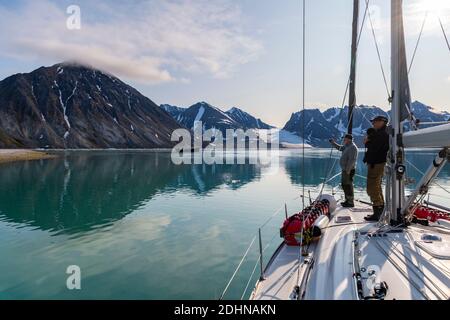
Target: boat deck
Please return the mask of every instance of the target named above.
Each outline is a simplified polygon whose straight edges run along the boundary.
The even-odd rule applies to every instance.
[[[320,240],[309,247],[307,256],[301,256],[299,247],[291,247],[282,243],[269,262],[265,270],[265,280],[257,283],[251,299],[260,300],[289,300],[293,299],[334,300],[366,299],[375,285],[385,281],[389,288],[384,299],[448,299],[450,294],[450,233],[430,227],[411,226],[405,231],[384,233],[371,236],[378,228],[376,223],[366,223],[364,217],[372,212],[371,206],[360,203],[354,208],[344,208],[339,205],[332,215],[329,224]],[[440,241],[423,241],[422,236],[428,234],[440,236]],[[364,291],[358,294],[357,283],[354,276],[357,272],[361,274],[360,282]]]
[[[317,243],[312,243],[308,249],[309,254],[306,258],[300,255],[301,247],[286,246],[282,243],[275,254],[273,259],[269,262],[265,270],[265,280],[259,282],[253,294],[253,299],[258,300],[286,300],[295,298],[293,294],[294,289],[308,272],[314,258],[314,264],[320,263],[314,254]],[[355,230],[357,225],[366,225],[364,217],[372,212],[372,208],[370,206],[357,202],[355,208],[344,208],[339,205],[333,213],[326,231],[323,238],[318,243],[323,243],[324,238],[335,232],[340,231],[336,227]],[[322,249],[327,250],[327,248]]]
[[[358,255],[359,265],[365,268],[361,273],[367,286],[370,286],[371,281],[376,282],[384,281],[390,286],[385,299],[410,300],[448,300],[450,296],[450,238],[448,234],[437,232],[431,228],[415,226],[410,226],[407,231],[387,234],[375,237],[360,236],[359,245],[360,251]],[[441,241],[430,241],[421,239],[427,235],[440,236]],[[370,272],[374,272],[374,276],[370,276]]]

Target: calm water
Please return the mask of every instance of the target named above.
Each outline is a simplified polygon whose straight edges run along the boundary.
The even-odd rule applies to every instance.
[[[300,208],[300,200],[294,200],[301,192],[301,158],[299,153],[291,151],[282,152],[278,167],[251,165],[188,165],[176,166],[172,164],[168,153],[116,152],[68,152],[58,159],[0,165],[0,299],[57,299],[217,299],[259,226],[287,201],[289,212]],[[329,165],[329,150],[307,151],[305,162],[306,188],[317,192],[316,185],[322,181]],[[254,248],[225,298],[240,298],[255,263],[257,247]],[[263,228],[263,244],[270,244],[265,253],[265,261],[279,243],[278,231],[284,212]],[[69,291],[66,287],[66,268],[70,265],[80,265],[82,276],[81,291]],[[425,170],[433,157],[433,153],[411,153],[408,158],[421,170]],[[450,190],[450,169],[448,165],[440,174],[438,183]],[[432,189],[434,201],[444,203],[449,194],[438,187]],[[364,187],[365,181],[359,177],[355,183],[361,191]],[[417,172],[409,166],[409,173],[417,180]],[[357,174],[364,175],[364,168],[360,162]],[[359,192],[357,198],[366,198],[365,193]],[[329,184],[338,185],[339,178]]]

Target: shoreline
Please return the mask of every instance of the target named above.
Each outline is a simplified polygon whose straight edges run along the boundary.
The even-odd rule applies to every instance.
[[[74,152],[122,152],[129,153],[127,152],[142,153],[156,153],[161,152],[168,153],[173,150],[168,148],[144,149],[114,149],[110,148],[108,149],[0,149],[0,164],[22,161],[31,161],[59,158],[62,154]],[[310,147],[305,149],[307,152],[314,152],[329,151],[331,148]],[[287,151],[296,153],[303,150],[300,148],[281,148],[277,151],[285,152]],[[439,149],[410,149],[409,152],[423,152],[425,151],[432,152]],[[235,152],[245,152],[249,149],[244,149],[242,150],[232,150]],[[357,148],[361,153],[365,150],[361,148]],[[223,153],[228,153],[225,149]]]
[[[50,159],[57,157],[46,152],[33,150],[21,149],[0,149],[0,164],[15,162],[20,161],[31,161],[45,159]]]

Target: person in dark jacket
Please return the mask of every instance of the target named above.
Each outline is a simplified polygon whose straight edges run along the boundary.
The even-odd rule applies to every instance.
[[[367,176],[367,193],[372,201],[373,209],[373,214],[364,218],[368,221],[378,221],[382,213],[383,213],[385,204],[381,185],[387,160],[387,156],[389,149],[389,137],[387,130],[388,118],[384,116],[377,116],[372,121],[373,127],[368,129],[364,142],[366,147],[366,151],[363,162],[367,164],[368,171]]]

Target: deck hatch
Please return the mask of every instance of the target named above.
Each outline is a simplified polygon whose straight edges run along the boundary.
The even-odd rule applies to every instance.
[[[340,215],[342,216],[338,216],[335,218],[335,222],[338,223],[349,223],[353,221],[352,217],[348,215]]]

